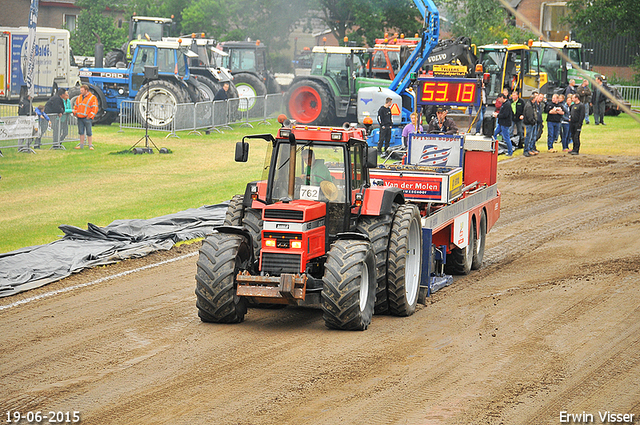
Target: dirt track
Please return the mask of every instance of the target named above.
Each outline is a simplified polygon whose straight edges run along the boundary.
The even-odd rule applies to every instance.
[[[366,332],[338,332],[325,329],[320,311],[305,309],[251,310],[241,325],[214,325],[201,323],[195,311],[195,256],[0,311],[0,404],[4,422],[8,411],[80,411],[82,424],[422,424],[559,424],[561,411],[593,414],[593,423],[601,423],[597,412],[631,413],[636,424],[640,419],[640,158],[579,156],[543,153],[533,158],[520,157],[499,163],[499,184],[502,195],[501,218],[488,236],[484,267],[435,294],[410,318],[376,316]],[[34,291],[0,300],[2,305],[194,251],[197,245],[87,272]]]

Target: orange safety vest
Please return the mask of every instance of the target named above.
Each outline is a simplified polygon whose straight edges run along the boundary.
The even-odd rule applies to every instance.
[[[98,111],[98,107],[97,98],[93,94],[89,92],[84,98],[82,95],[78,96],[74,105],[73,112],[76,117],[81,118],[86,118],[93,119]]]

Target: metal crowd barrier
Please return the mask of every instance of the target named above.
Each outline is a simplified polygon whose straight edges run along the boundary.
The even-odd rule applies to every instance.
[[[35,115],[29,116],[4,116],[0,117],[0,157],[2,154],[1,149],[13,148],[17,148],[19,152],[24,152],[35,153],[34,149],[38,149],[44,146],[50,146],[51,149],[65,149],[63,142],[74,141],[78,141],[77,128],[77,119],[70,114],[63,114],[63,116],[54,115],[49,117],[50,121]],[[6,107],[1,109],[6,112]]]
[[[640,108],[640,86],[628,86],[612,85],[617,89],[619,93],[623,98],[631,103],[631,108]]]
[[[182,131],[188,131],[192,133],[215,131],[221,132],[226,129],[231,129],[230,125],[235,124],[252,127],[252,121],[259,124],[268,123],[268,119],[273,119],[283,112],[283,94],[279,93],[253,98],[234,98],[223,101],[188,103],[173,106],[169,105],[132,101],[123,101],[120,110],[120,132],[129,129],[145,130],[147,128],[145,122],[148,118],[148,130],[168,132],[165,137],[178,137],[176,133]]]

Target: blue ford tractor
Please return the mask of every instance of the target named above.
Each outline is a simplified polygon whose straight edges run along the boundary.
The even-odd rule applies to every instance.
[[[136,119],[140,122],[147,120],[149,125],[158,128],[168,128],[176,117],[176,105],[186,103],[212,100],[215,95],[209,85],[199,82],[190,72],[188,59],[196,54],[176,42],[160,41],[145,41],[136,43],[131,62],[127,68],[120,67],[108,68],[80,68],[81,83],[89,85],[90,90],[98,99],[99,111],[95,119],[96,123],[110,124],[118,117],[123,101],[136,101],[135,106],[129,113],[135,114]],[[72,88],[69,93],[72,99],[79,95],[79,88]],[[147,102],[153,105],[147,112]]]

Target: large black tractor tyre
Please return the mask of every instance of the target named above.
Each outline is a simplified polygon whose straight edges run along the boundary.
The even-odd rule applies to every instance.
[[[249,117],[256,116],[264,116],[264,97],[267,93],[267,87],[261,79],[252,74],[245,72],[234,75],[234,83],[240,99],[238,109],[240,112],[249,113]]]
[[[248,230],[251,235],[253,242],[254,256],[256,259],[259,258],[261,247],[261,236],[263,224],[262,215],[262,211],[250,208],[244,210],[244,213],[242,221],[242,225]]]
[[[471,267],[474,271],[480,269],[482,265],[485,248],[487,229],[487,219],[485,211],[483,210],[480,217],[479,234],[478,234],[475,226],[473,226],[473,231],[475,243],[475,248]]]
[[[158,128],[169,128],[176,118],[177,105],[190,102],[191,100],[186,90],[182,87],[167,80],[153,80],[143,86],[138,92],[135,98],[136,104],[135,111],[138,122],[144,124],[147,117],[147,97],[149,97],[149,103],[154,104],[149,106],[148,120],[149,125]]]
[[[244,237],[237,235],[214,233],[206,238],[201,249],[197,263],[196,290],[198,314],[203,322],[226,323],[235,323],[242,322],[247,311],[247,300],[243,297],[238,297],[236,293],[237,286],[235,278],[239,271],[248,269],[251,256],[250,247]]]
[[[411,316],[415,311],[419,296],[422,266],[422,231],[420,215],[417,207],[412,204],[403,204],[398,207],[391,226],[391,232],[389,240],[388,277],[388,293],[389,313],[398,316]]]
[[[244,195],[235,195],[230,201],[225,217],[224,222],[224,226],[242,226],[242,221],[244,214],[244,208],[243,203]]]
[[[375,307],[375,314],[384,314],[388,312],[387,275],[387,267],[390,229],[391,229],[392,216],[387,215],[377,217],[367,216],[362,216],[359,221],[357,227],[358,231],[368,236],[374,252],[375,257],[377,281]]]
[[[445,273],[455,275],[467,275],[471,271],[472,267],[475,250],[475,233],[473,230],[474,225],[472,218],[469,221],[469,229],[468,233],[469,237],[469,242],[466,248],[453,248],[446,258]]]
[[[301,124],[325,125],[331,122],[334,118],[334,105],[329,91],[321,84],[312,80],[302,80],[293,84],[286,93],[284,100],[287,111],[287,116]]]
[[[369,242],[358,240],[337,240],[331,247],[327,255],[323,279],[324,283],[321,295],[321,302],[325,324],[328,328],[346,330],[366,330],[370,323],[374,312],[376,282],[374,253]]]
[[[118,62],[126,63],[126,56],[124,51],[117,49],[119,50],[114,50],[110,51],[105,55],[104,64],[105,68],[115,68]]]
[[[281,86],[275,78],[274,76],[271,76],[267,78],[267,88],[268,94],[279,94],[283,91]]]

